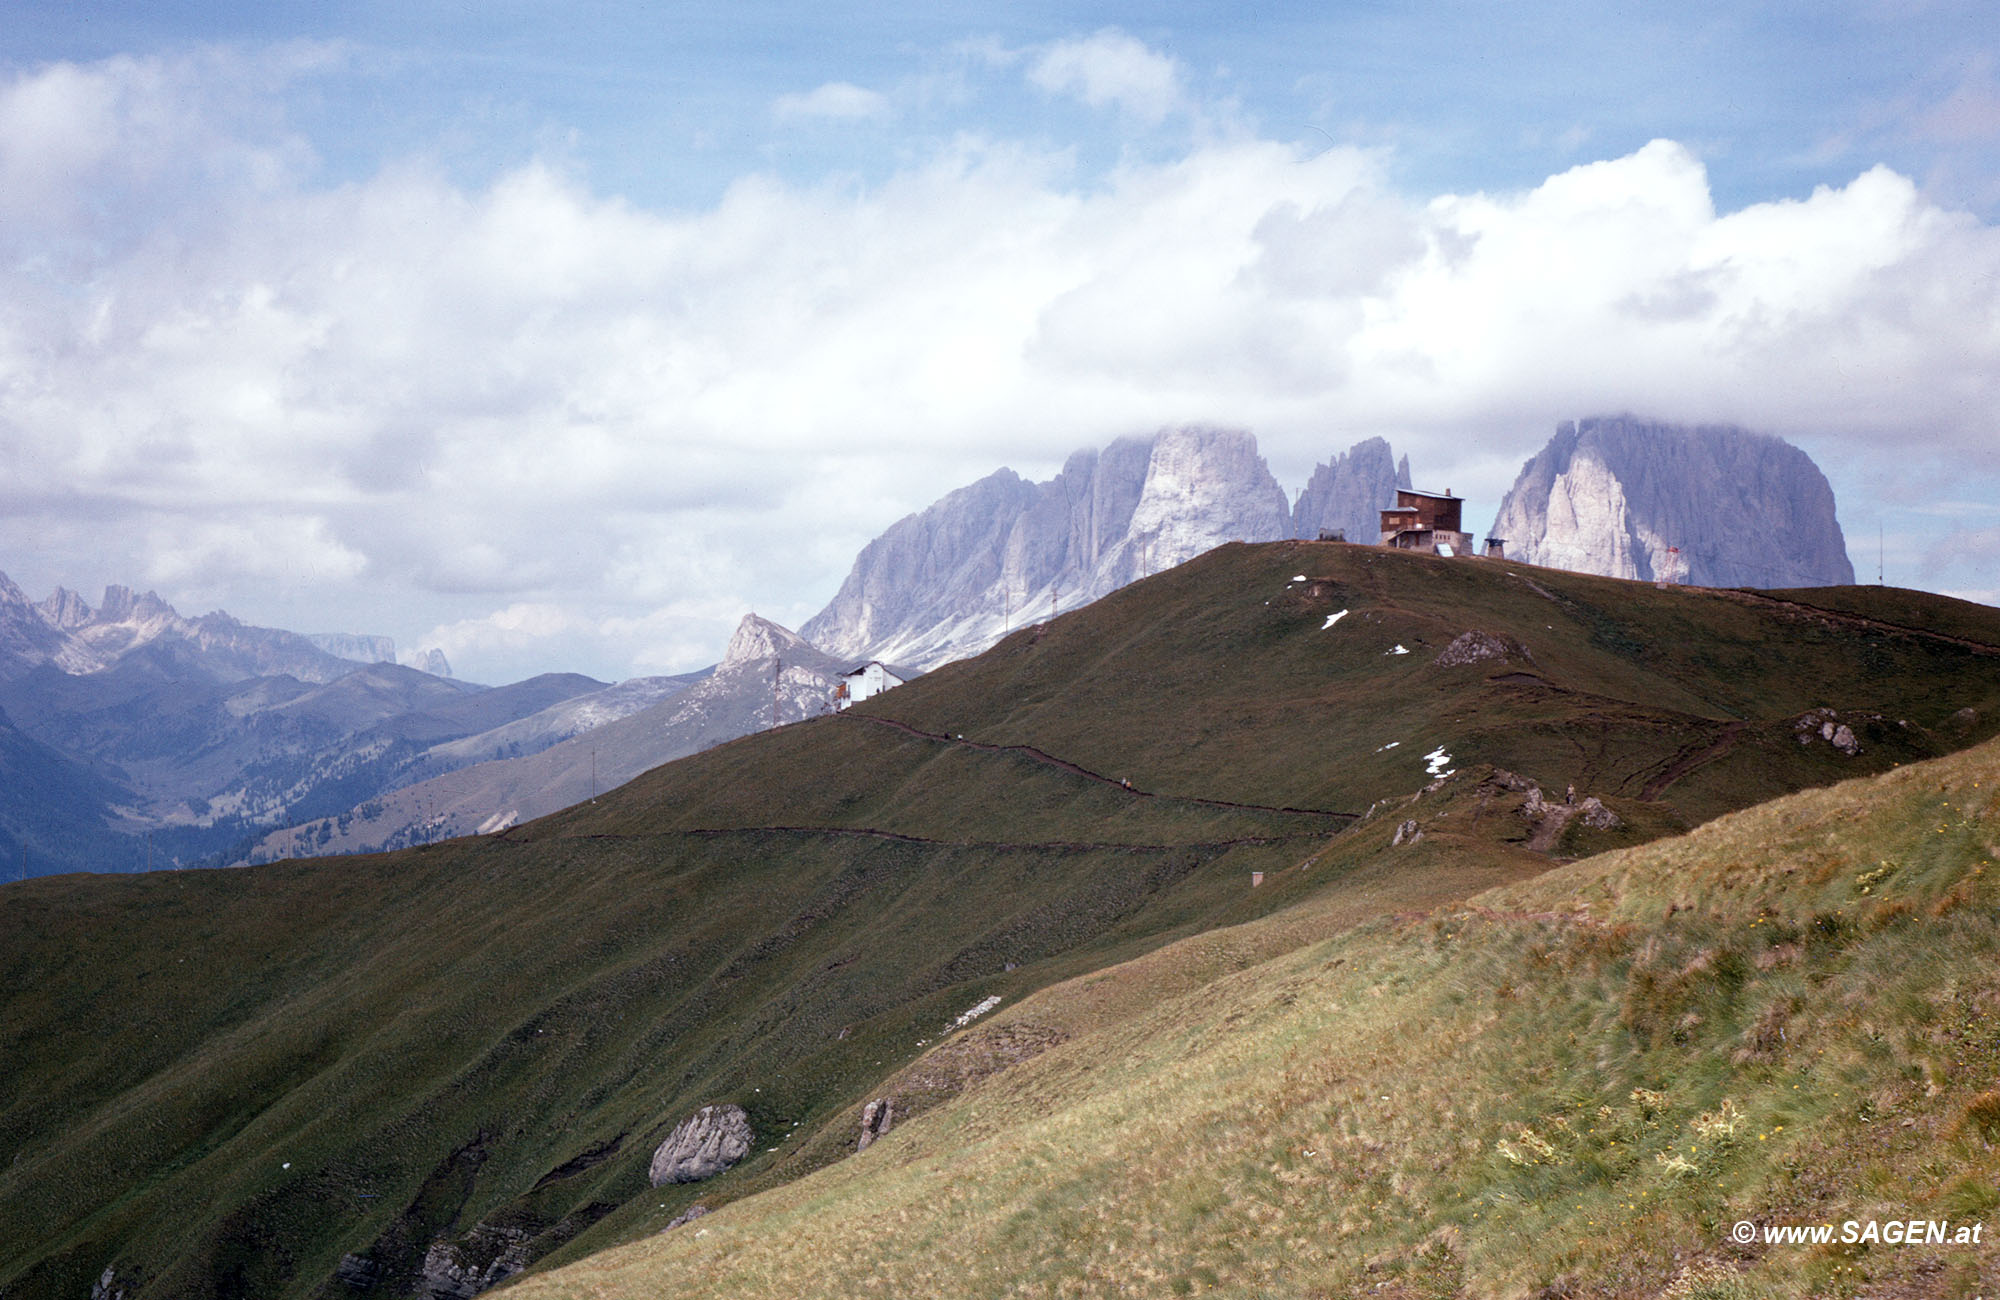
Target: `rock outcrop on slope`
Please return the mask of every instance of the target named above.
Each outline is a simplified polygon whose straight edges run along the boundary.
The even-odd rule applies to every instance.
[[[1073,454],[1057,477],[1036,485],[1005,468],[900,521],[864,549],[833,601],[800,629],[806,639],[834,653],[927,667],[984,650],[1011,629],[1096,599],[1143,576],[1176,566],[1222,543],[1315,535],[1320,527],[1349,527],[1372,541],[1376,510],[1392,501],[1398,473],[1385,441],[1373,438],[1319,469],[1294,510],[1246,431],[1186,426]]]
[[[530,1234],[521,1227],[497,1227],[483,1223],[475,1226],[461,1241],[435,1240],[427,1251],[422,1264],[418,1293],[422,1300],[467,1300],[524,1271],[529,1263]]]
[[[734,1165],[748,1153],[754,1137],[746,1112],[739,1106],[728,1104],[705,1106],[680,1123],[655,1151],[649,1170],[650,1182],[655,1186],[704,1180]]]
[[[1395,489],[1412,487],[1407,455],[1398,463],[1387,441],[1377,436],[1358,443],[1334,459],[1318,465],[1293,506],[1291,536],[1313,540],[1323,531],[1340,531],[1350,543],[1373,543],[1379,534],[1379,511],[1396,503]]]
[[[1828,482],[1806,453],[1777,438],[1725,426],[1681,427],[1620,416],[1564,422],[1548,445],[1526,464],[1502,504],[1491,532],[1506,541],[1508,556],[1551,567],[1627,578],[1674,581],[1706,586],[1807,587],[1853,583],[1853,573]]]

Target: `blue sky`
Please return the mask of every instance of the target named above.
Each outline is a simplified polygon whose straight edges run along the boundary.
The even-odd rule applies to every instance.
[[[1618,156],[1664,135],[1702,153],[1720,206],[1801,194],[1883,162],[1990,218],[1996,201],[1996,23],[1989,7],[1951,0],[1741,4],[1443,3],[1272,4],[1251,11],[1215,4],[818,6],[764,1],[726,6],[612,3],[352,4],[1,4],[10,67],[227,45],[243,49],[315,41],[339,51],[335,68],[297,88],[283,111],[319,150],[323,180],[360,178],[401,157],[433,158],[471,184],[530,157],[559,151],[587,170],[595,187],[649,206],[705,204],[747,168],[807,177],[840,167],[877,181],[924,146],[961,129],[1048,139],[1110,157],[1135,145],[1131,133],[1080,105],[978,73],[979,46],[1021,50],[1115,26],[1182,65],[1192,93],[1211,106],[1230,104],[1268,138],[1394,146],[1397,179],[1424,189],[1525,187],[1582,158]],[[772,123],[773,100],[838,81],[890,95],[897,113],[874,130],[802,141]]]
[[[1376,433],[1470,496],[1479,521],[1560,419],[1610,410],[1747,424],[1798,441],[1834,480],[1858,569],[1871,575],[1879,525],[1891,581],[1996,601],[2000,472],[2000,34],[1987,6],[1943,0],[1708,6],[1458,2],[1427,5],[1046,5],[0,4],[0,567],[33,593],[130,581],[183,605],[306,630],[364,630],[440,647],[482,680],[565,667],[615,677],[708,663],[746,608],[796,625],[829,597],[859,545],[902,514],[1004,463],[1039,478],[1074,448],[1188,419],[1248,426],[1291,491],[1319,460]]]

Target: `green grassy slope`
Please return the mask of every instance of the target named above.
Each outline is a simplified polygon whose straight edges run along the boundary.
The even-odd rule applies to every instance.
[[[553,1246],[641,1188],[646,1154],[692,1106],[720,1097],[745,1103],[760,1133],[781,1135],[865,1086],[882,1062],[984,995],[1032,987],[1084,952],[1112,956],[1149,937],[1203,925],[1240,899],[1247,869],[1280,866],[1274,846],[1194,846],[1171,850],[935,847],[868,837],[749,832],[717,837],[639,837],[593,846],[460,844],[349,864],[17,885],[0,916],[0,976],[8,989],[0,1148],[19,1156],[0,1170],[10,1252],[27,1264],[8,1294],[63,1294],[115,1256],[135,1261],[160,1294],[270,1294],[314,1284],[392,1228],[402,1236],[374,1253],[405,1282],[434,1233],[502,1211]],[[625,1158],[528,1192],[559,1165],[616,1141]],[[456,1160],[477,1172],[448,1197],[425,1188]]]
[[[1363,547],[1301,542],[1226,546],[1046,625],[1020,631],[980,658],[952,664],[819,727],[851,726],[869,714],[976,743],[1033,746],[1148,792],[1357,813],[1425,783],[1423,755],[1443,744],[1458,765],[1488,762],[1610,797],[1661,799],[1695,820],[1787,791],[1950,751],[2000,730],[2000,611],[1919,593],[1896,593],[1911,628],[1900,629],[1731,591],[1666,588],[1518,565],[1446,560]],[[592,809],[574,809],[540,823],[542,835],[638,824],[657,829],[752,824],[786,816],[941,834],[964,819],[961,784],[878,780],[882,737],[859,742],[866,766],[815,765],[827,751],[812,729],[752,748],[729,746],[655,772]],[[1824,744],[1799,744],[1795,719],[1823,707],[1851,722],[1863,752],[1849,759]],[[1457,636],[1476,629],[1515,641],[1527,655],[1442,668],[1434,661]],[[1951,635],[1925,634],[1920,615],[1933,608]],[[884,797],[897,799],[893,821],[882,821]]]
[[[435,1238],[479,1246],[506,1228],[552,1263],[653,1232],[680,1209],[774,1187],[846,1155],[859,1103],[894,1086],[919,1110],[1027,1049],[1005,1043],[914,1066],[949,1019],[986,997],[1021,998],[1186,938],[1283,912],[1253,956],[1309,918],[1330,928],[1437,905],[1545,870],[1504,769],[1606,798],[1623,829],[1571,828],[1548,846],[1564,855],[1628,845],[1784,791],[1892,767],[1992,735],[2000,715],[2000,620],[1957,610],[1950,638],[1734,593],[1670,590],[1495,563],[1440,561],[1339,545],[1228,546],[850,711],[736,742],[660,769],[594,802],[501,835],[383,856],[140,878],[59,878],[0,889],[0,1221],[0,1286],[9,1300],[81,1295],[108,1265],[137,1297],[387,1295],[406,1290]],[[761,1138],[750,1159],[710,1184],[647,1194],[647,1156],[678,1119],[716,1100],[745,1105]],[[1851,758],[1793,725],[1812,708],[1833,708],[1862,744]],[[1439,651],[1471,629],[1520,648],[1506,657],[1440,666]],[[1462,774],[1430,794],[1424,755],[1442,745]],[[1106,1024],[1127,1022],[1146,1002],[1109,998]],[[362,1262],[360,1289],[330,1280],[347,1255]],[[1415,848],[1390,845],[1405,819],[1425,831]]]
[[[842,1163],[668,1234],[518,1283],[523,1300],[657,1296],[1015,1295],[1836,1297],[1989,1295],[2000,1278],[2000,1204],[2000,878],[2000,743],[1969,753],[1777,801],[1647,846],[1592,858],[1445,908],[1346,927],[1311,906],[1173,944],[1139,961],[1050,988],[933,1051],[938,1059],[1005,1036],[1055,1042]],[[1865,1239],[1866,1225],[1913,1219],[1986,1229],[1980,1241],[1900,1246]],[[1854,1224],[1858,1242],[1768,1244],[1764,1227]]]

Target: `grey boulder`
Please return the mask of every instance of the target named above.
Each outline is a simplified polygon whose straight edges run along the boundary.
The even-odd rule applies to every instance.
[[[745,1111],[736,1105],[707,1105],[679,1124],[655,1151],[648,1175],[653,1186],[701,1181],[719,1173],[741,1160],[750,1151],[754,1136]]]

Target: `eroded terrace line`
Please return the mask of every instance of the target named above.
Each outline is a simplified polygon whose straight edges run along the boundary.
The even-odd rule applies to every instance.
[[[1015,754],[1088,780],[1098,782],[1138,798],[1159,799],[1225,809],[1327,818],[1349,825],[1361,819],[1359,814],[1326,810],[1244,803],[1197,796],[1166,794],[1142,790],[1126,781],[1103,775],[1029,745],[1005,745],[966,740],[961,737],[927,731],[896,719],[878,715],[847,712],[838,716],[885,726],[916,738],[988,753]]]
[[[1160,843],[1053,841],[1021,841],[945,840],[865,827],[774,825],[749,825],[732,827],[708,827],[625,834],[597,832],[559,837],[565,840],[621,842],[683,836],[707,838],[769,834],[803,837],[861,838],[953,849],[987,849],[1011,851],[1036,851],[1157,853],[1190,850],[1211,850],[1321,840],[1325,831],[1303,831],[1290,834]]]

